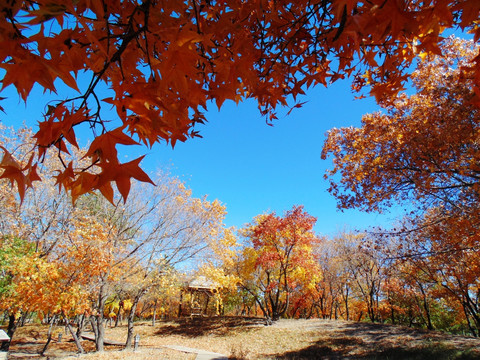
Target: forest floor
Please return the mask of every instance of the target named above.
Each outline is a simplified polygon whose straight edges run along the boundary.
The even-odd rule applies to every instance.
[[[168,344],[199,349],[227,355],[231,359],[245,359],[249,360],[264,359],[292,360],[311,359],[480,359],[480,339],[471,337],[449,335],[441,332],[421,330],[391,325],[328,320],[281,320],[270,326],[264,326],[264,319],[239,317],[181,319],[174,321],[157,322],[155,327],[146,322],[136,323],[134,332],[140,336],[139,348],[136,352],[122,351],[119,347],[107,346],[104,354],[94,353],[80,356],[76,355],[76,348],[69,334],[63,332],[63,327],[56,329],[56,340],[60,331],[63,333],[61,342],[52,341],[43,359],[72,359],[91,360],[130,359],[137,360],[156,359],[187,360],[196,358],[195,354],[185,353],[167,348]],[[45,344],[47,327],[36,325],[27,325],[18,329],[11,347],[8,359],[29,359],[40,358],[38,354]],[[106,327],[106,339],[124,341],[126,334],[126,325],[115,328]],[[93,342],[83,340],[82,344],[87,352],[94,352]]]

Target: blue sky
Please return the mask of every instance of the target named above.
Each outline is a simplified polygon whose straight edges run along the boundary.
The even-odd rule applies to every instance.
[[[148,154],[141,165],[148,172],[154,173],[157,168],[168,168],[172,174],[181,178],[198,198],[207,195],[210,200],[217,199],[227,206],[226,225],[240,227],[249,222],[258,214],[274,211],[280,214],[296,205],[303,205],[310,214],[318,218],[316,232],[327,235],[333,235],[338,231],[346,229],[364,229],[370,226],[389,225],[394,221],[396,212],[383,214],[367,214],[352,210],[341,212],[337,210],[335,199],[327,192],[328,184],[323,178],[326,169],[331,167],[331,162],[320,159],[325,133],[332,127],[359,126],[362,114],[379,110],[373,99],[354,100],[347,80],[335,84],[326,89],[322,87],[312,88],[301,101],[308,101],[305,105],[286,116],[287,109],[281,110],[279,118],[273,126],[268,126],[260,115],[254,102],[248,101],[237,105],[232,102],[225,103],[220,112],[213,105],[207,114],[208,124],[198,127],[203,138],[191,139],[184,143],[178,143],[174,149],[165,144],[155,145],[153,149],[143,148]],[[35,128],[48,99],[59,97],[42,94],[37,88],[32,92],[26,107],[20,99],[11,85],[0,94],[9,99],[1,102],[7,114],[0,113],[0,120],[8,125],[18,126],[24,123]],[[125,160],[138,156],[138,149],[125,156]]]
[[[174,150],[166,146],[157,146],[144,161],[144,166],[155,167],[159,162],[170,167],[172,173],[182,178],[193,191],[195,196],[207,195],[211,199],[217,198],[227,206],[228,215],[225,222],[229,226],[242,226],[258,214],[271,211],[281,214],[295,205],[303,205],[310,214],[318,218],[316,230],[324,235],[332,235],[341,230],[381,225],[388,226],[393,222],[397,212],[382,214],[368,214],[351,210],[341,212],[337,210],[335,199],[327,192],[328,184],[323,178],[326,169],[331,167],[331,160],[321,160],[321,152],[326,132],[333,127],[359,126],[362,115],[379,109],[372,98],[355,100],[347,82],[337,83],[327,89],[320,87],[310,90],[302,101],[308,100],[303,107],[295,110],[288,116],[283,116],[272,126],[268,126],[260,115],[253,100],[238,104],[226,103],[219,113],[215,108],[207,113],[208,124],[199,128],[203,137],[177,144]]]

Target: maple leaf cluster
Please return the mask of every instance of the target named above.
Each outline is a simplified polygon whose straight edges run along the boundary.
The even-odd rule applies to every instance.
[[[443,30],[457,27],[473,33],[476,41],[480,39],[480,30],[477,23],[480,7],[477,0],[447,1],[416,1],[378,0],[363,2],[353,0],[313,1],[222,0],[164,1],[62,1],[42,0],[38,1],[8,1],[0,4],[0,66],[3,70],[2,88],[12,85],[26,102],[34,85],[55,93],[60,80],[79,95],[48,104],[36,136],[36,160],[24,165],[5,160],[3,176],[17,183],[21,197],[34,179],[35,162],[43,160],[46,148],[55,147],[61,159],[71,148],[77,146],[77,129],[83,123],[91,128],[93,141],[88,152],[90,163],[86,166],[72,162],[64,163],[56,176],[58,185],[71,191],[73,199],[96,188],[111,200],[113,181],[125,199],[131,178],[152,182],[139,166],[140,158],[125,164],[119,162],[116,146],[140,144],[151,146],[160,140],[174,144],[199,135],[194,125],[206,122],[203,112],[212,101],[220,108],[227,99],[238,102],[248,98],[256,99],[261,112],[270,121],[275,120],[275,109],[302,94],[312,85],[327,84],[347,76],[353,76],[355,90],[369,85],[371,94],[381,101],[401,90],[408,76],[408,69],[418,54],[440,54],[439,44]],[[103,115],[105,106],[114,106],[116,117]],[[112,96],[102,99],[101,86],[111,89]],[[474,71],[473,87],[478,90],[480,71]],[[90,77],[89,85],[81,86],[78,78]]]

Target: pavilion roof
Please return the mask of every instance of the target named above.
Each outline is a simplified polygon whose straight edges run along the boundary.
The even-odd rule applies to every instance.
[[[219,288],[220,286],[212,280],[208,279],[204,276],[198,276],[194,278],[189,282],[188,282],[186,287],[190,289],[201,289],[214,290]]]

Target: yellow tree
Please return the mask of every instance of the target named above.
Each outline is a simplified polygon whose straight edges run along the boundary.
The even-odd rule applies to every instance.
[[[1,310],[7,313],[9,318],[7,333],[11,340],[17,327],[17,319],[22,312],[50,310],[56,304],[52,304],[50,296],[58,278],[58,270],[35,252],[32,244],[20,239],[11,237],[3,237],[0,241],[0,263],[1,267],[0,282],[0,296]],[[9,343],[4,343],[2,348],[8,351]]]
[[[225,228],[216,241],[209,244],[210,252],[210,256],[205,257],[200,266],[199,275],[204,276],[218,286],[218,297],[217,301],[221,303],[221,308],[216,312],[220,313],[224,311],[226,307],[236,309],[235,313],[240,314],[246,314],[250,304],[249,303],[250,297],[239,289],[239,285],[241,282],[241,276],[238,272],[238,264],[241,260],[242,252],[237,233],[236,228]]]
[[[93,218],[89,223],[82,217],[82,225],[77,228],[73,234],[69,234],[69,239],[66,243],[60,244],[48,255],[35,250],[35,242],[16,238],[4,237],[1,244],[2,282],[2,290],[1,297],[2,309],[9,314],[9,333],[12,338],[17,325],[16,320],[21,313],[27,314],[35,311],[41,317],[48,314],[55,317],[63,317],[66,321],[80,351],[84,352],[69,323],[70,318],[91,309],[89,298],[92,288],[98,283],[98,278],[110,264],[108,260],[108,251],[102,243],[101,234],[101,226]]]
[[[133,338],[135,312],[139,303],[150,291],[156,291],[163,281],[163,277],[168,275],[174,268],[187,261],[191,261],[207,249],[209,242],[215,242],[222,228],[226,209],[218,200],[210,201],[206,198],[194,198],[191,192],[182,182],[166,173],[159,172],[155,179],[158,186],[153,187],[140,183],[134,183],[131,190],[132,196],[126,204],[119,198],[114,198],[113,204],[101,196],[90,195],[78,200],[77,205],[102,224],[105,240],[104,247],[110,247],[113,260],[102,277],[96,293],[96,312],[95,325],[97,329],[97,351],[103,351],[104,322],[105,306],[107,299],[116,293],[121,295],[122,299],[129,299],[132,304],[127,314],[128,326],[126,348],[131,346]]]

